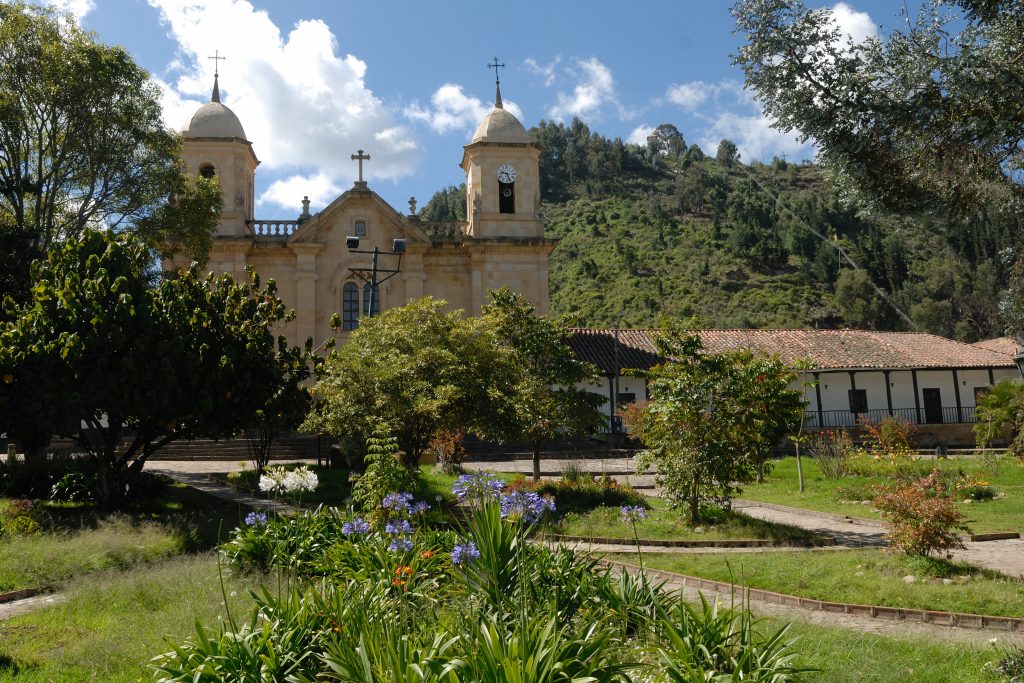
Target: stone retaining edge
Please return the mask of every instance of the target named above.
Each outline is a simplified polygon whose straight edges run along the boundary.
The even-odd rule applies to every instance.
[[[669,540],[639,539],[639,545],[644,546],[682,548],[753,548],[776,547],[824,547],[837,545],[836,538],[823,536],[817,539],[797,540],[732,539],[682,540]],[[558,542],[582,542],[596,544],[622,545],[635,548],[637,541],[630,539],[603,537],[591,537],[540,533],[536,535],[539,540]]]
[[[866,605],[827,601],[786,594],[661,570],[647,568],[644,572],[664,580],[684,580],[686,584],[720,593],[725,593],[734,599],[748,597],[753,600],[795,607],[811,611],[822,611],[863,617],[933,624],[939,626],[1016,632],[1024,630],[1024,618],[946,612],[937,610]],[[638,570],[639,566],[602,558],[601,564],[624,570]]]
[[[29,588],[27,589],[23,589],[0,593],[0,604],[11,602],[28,598],[44,593],[46,589],[40,588]]]

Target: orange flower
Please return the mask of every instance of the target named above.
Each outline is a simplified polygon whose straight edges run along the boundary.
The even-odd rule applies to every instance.
[[[421,553],[421,559],[430,559],[435,555],[434,551],[430,550],[428,550]]]
[[[408,566],[401,566],[395,569],[394,574],[398,576],[405,575],[411,575],[413,572],[412,568]]]

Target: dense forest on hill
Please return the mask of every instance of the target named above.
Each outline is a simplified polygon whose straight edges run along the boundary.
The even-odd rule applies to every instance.
[[[1019,222],[997,221],[983,214],[964,216],[863,216],[844,204],[820,170],[812,164],[742,162],[731,142],[723,141],[714,157],[706,155],[670,124],[660,126],[642,147],[603,137],[578,119],[569,124],[542,122],[530,132],[543,149],[540,165],[543,211],[548,234],[561,239],[550,266],[551,301],[554,312],[575,315],[580,326],[611,326],[623,312],[622,326],[653,326],[659,313],[695,318],[700,325],[712,327],[846,327],[925,331],[970,341],[1004,334],[999,308],[1019,239]],[[420,213],[425,221],[465,220],[465,186],[438,191]]]

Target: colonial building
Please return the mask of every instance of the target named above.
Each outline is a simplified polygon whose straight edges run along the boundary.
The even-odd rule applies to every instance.
[[[699,330],[704,347],[713,352],[741,349],[776,354],[793,367],[800,361],[808,360],[810,368],[802,373],[794,388],[808,384],[805,426],[812,430],[851,427],[864,418],[877,421],[891,415],[919,425],[919,444],[972,445],[976,402],[993,384],[1003,379],[1019,378],[1021,373],[1005,349],[993,350],[980,344],[971,345],[929,334],[847,330],[745,330]],[[645,380],[622,373],[629,369],[647,369],[661,361],[654,346],[654,330],[576,329],[569,341],[579,357],[596,364],[604,377],[602,385],[587,387],[609,397],[604,409],[607,415],[626,402],[647,399]]]
[[[275,279],[281,298],[296,311],[296,318],[284,331],[293,344],[312,338],[318,343],[333,334],[328,324],[334,312],[343,315],[343,335],[358,326],[360,317],[427,295],[446,300],[450,307],[478,315],[489,290],[507,286],[525,296],[542,313],[548,310],[548,258],[557,241],[546,238],[540,213],[539,149],[517,118],[503,108],[499,89],[493,109],[481,121],[470,143],[463,148],[461,165],[466,175],[467,223],[437,224],[421,221],[415,214],[415,200],[411,200],[408,215],[394,209],[363,180],[363,162],[371,158],[361,150],[351,158],[359,164],[359,181],[319,212],[310,215],[308,198],[303,200],[303,211],[296,219],[260,219],[254,217],[254,180],[259,161],[238,117],[221,102],[216,76],[211,101],[198,109],[182,132],[184,163],[193,174],[219,177],[224,197],[224,207],[208,262],[208,269],[241,278],[249,264],[265,279]],[[164,268],[175,269],[187,265],[187,254],[166,260]],[[370,280],[380,285],[372,292]]]

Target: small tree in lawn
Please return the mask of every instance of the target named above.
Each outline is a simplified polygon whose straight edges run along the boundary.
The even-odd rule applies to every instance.
[[[798,429],[802,424],[805,402],[801,392],[790,388],[799,378],[798,373],[786,367],[777,355],[751,354],[745,353],[737,356],[737,380],[740,386],[745,388],[746,397],[740,402],[747,407],[741,429],[749,445],[758,483],[762,483],[771,466],[768,461],[785,435]]]
[[[484,318],[494,325],[499,343],[511,352],[515,378],[510,395],[512,402],[508,410],[497,414],[496,420],[483,430],[504,440],[526,440],[532,449],[534,481],[540,480],[540,448],[544,441],[566,436],[574,436],[593,433],[605,423],[598,409],[605,401],[604,397],[576,387],[578,383],[595,379],[598,373],[591,365],[578,359],[567,343],[568,329],[564,322],[550,317],[537,315],[533,306],[522,296],[506,288],[490,292],[491,303],[484,307]]]
[[[249,455],[255,469],[261,473],[268,464],[273,443],[281,435],[296,429],[303,422],[311,407],[310,390],[302,384],[310,375],[310,368],[322,364],[322,357],[312,352],[312,340],[308,340],[305,348],[289,347],[282,336],[275,355],[281,369],[282,383],[267,400],[265,404],[257,409],[244,429]]]
[[[643,470],[653,463],[657,468],[657,479],[672,507],[686,507],[692,524],[699,522],[701,506],[705,504],[727,505],[730,497],[739,490],[737,484],[752,480],[756,460],[769,432],[760,421],[763,415],[760,403],[752,405],[750,399],[761,395],[758,369],[766,362],[744,351],[717,354],[704,351],[699,337],[667,322],[666,328],[656,340],[659,353],[669,360],[642,374],[648,378],[648,401],[639,408],[625,414],[629,428],[647,447],[638,455],[638,468]],[[769,367],[774,367],[774,361],[767,361]]]
[[[195,268],[153,285],[150,250],[141,239],[130,234],[113,235],[88,229],[80,239],[71,239],[51,250],[46,261],[35,264],[31,301],[8,312],[12,321],[0,328],[0,428],[18,435],[54,433],[76,438],[96,465],[98,502],[107,510],[127,503],[148,456],[175,439],[199,437],[223,438],[238,433],[284,384],[309,372],[300,368],[281,368],[270,329],[287,316],[272,282],[261,290],[255,278],[248,284],[237,284],[228,276],[199,278]],[[28,421],[21,406],[31,406],[35,412]]]
[[[427,297],[362,320],[345,344],[327,358],[313,393],[318,402],[305,424],[305,429],[364,440],[380,428],[396,437],[406,466],[414,468],[436,433],[463,428],[475,430],[487,415],[510,404],[503,394],[504,388],[512,385],[507,355],[497,345],[490,327],[480,318],[466,318],[461,311],[444,312],[445,302]]]

